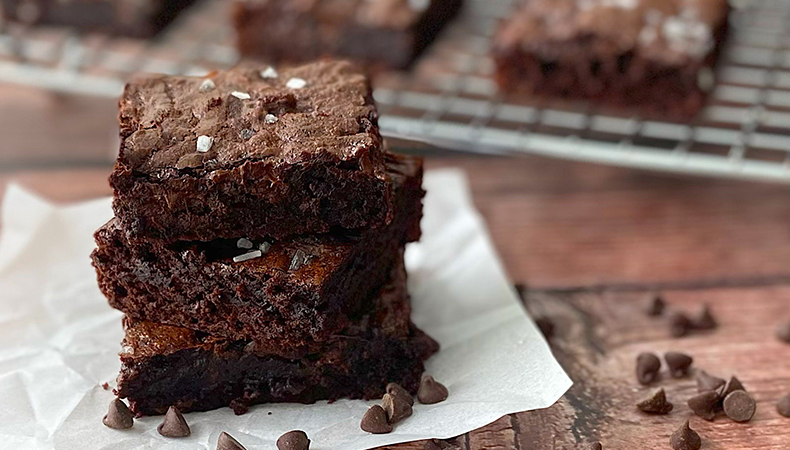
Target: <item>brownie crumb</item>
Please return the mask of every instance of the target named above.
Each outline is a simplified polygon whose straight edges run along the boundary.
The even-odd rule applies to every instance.
[[[445,386],[438,382],[431,376],[429,375],[423,377],[418,390],[418,400],[423,404],[434,404],[446,400],[449,394],[448,390]]]
[[[378,405],[374,405],[365,413],[360,424],[361,430],[374,434],[383,434],[390,433],[394,428],[388,423],[386,413],[382,407]]]
[[[665,360],[670,371],[671,376],[675,378],[681,378],[687,375],[690,367],[693,362],[693,358],[686,354],[678,352],[667,352],[665,355]]]
[[[298,430],[294,430],[286,433],[281,436],[278,439],[276,443],[278,450],[309,450],[310,440],[304,431]]]
[[[124,402],[116,398],[109,404],[108,412],[104,417],[102,421],[105,426],[114,429],[127,429],[132,428],[134,421],[132,413]]]
[[[637,358],[637,363],[636,367],[637,379],[640,384],[647,385],[655,381],[658,375],[661,365],[659,358],[655,355],[651,353],[641,353]]]
[[[648,395],[648,396],[637,403],[637,408],[642,411],[648,413],[662,415],[667,414],[673,410],[673,404],[667,401],[665,392],[663,388],[659,388]]]
[[[671,435],[670,442],[670,446],[675,450],[699,450],[701,446],[701,438],[698,433],[691,429],[689,421],[687,419],[682,426]]]
[[[105,390],[109,390],[109,384],[106,382],[105,382],[101,384],[101,387]]]
[[[724,400],[723,405],[725,414],[733,420],[737,422],[747,422],[751,420],[756,410],[756,403],[752,397],[746,392],[742,390],[738,390],[729,394]]]

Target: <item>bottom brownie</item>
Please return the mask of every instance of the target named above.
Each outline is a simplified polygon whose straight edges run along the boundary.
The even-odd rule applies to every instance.
[[[254,342],[220,339],[187,329],[125,318],[124,325],[126,334],[120,356],[122,364],[116,392],[119,397],[128,399],[132,411],[139,416],[162,414],[173,404],[183,411],[203,411],[229,406],[238,414],[243,414],[254,404],[277,402],[312,403],[319,400],[336,400],[341,398],[370,399],[381,397],[388,382],[397,382],[412,393],[416,392],[426,359],[438,350],[438,344],[410,322],[410,309],[405,280],[405,274],[401,265],[400,274],[383,287],[371,310],[339,335],[333,337],[317,352],[298,359],[286,359],[256,350]]]

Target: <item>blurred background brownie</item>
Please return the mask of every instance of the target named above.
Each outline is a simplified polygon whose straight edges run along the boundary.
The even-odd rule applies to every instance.
[[[36,24],[74,27],[86,31],[99,31],[107,33],[135,37],[151,37],[170,23],[182,9],[192,4],[195,0],[0,0],[5,19],[30,25]]]
[[[502,26],[493,44],[497,80],[502,90],[519,95],[588,100],[617,107],[633,107],[652,114],[681,118],[693,116],[703,105],[706,95],[714,85],[713,67],[726,31],[729,6],[725,0],[526,0]]]
[[[374,66],[390,68],[406,68],[433,40],[446,23],[458,13],[462,0],[245,0],[235,2],[233,15],[235,26],[238,33],[237,43],[240,53],[244,56],[257,58],[269,62],[299,62],[326,56],[334,56],[348,58]]]

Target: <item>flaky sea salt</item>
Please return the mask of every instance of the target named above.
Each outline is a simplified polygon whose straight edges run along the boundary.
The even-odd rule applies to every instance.
[[[235,91],[231,93],[232,96],[241,100],[248,100],[252,97],[247,93],[238,91]]]
[[[272,124],[277,122],[278,120],[277,116],[276,116],[272,114],[266,114],[264,118],[264,122],[267,124]]]
[[[252,241],[246,238],[240,238],[237,242],[237,248],[250,249],[251,249],[254,245]]]
[[[305,80],[301,78],[292,78],[287,81],[286,86],[287,87],[291,89],[300,89],[304,88],[307,84],[306,80]]]
[[[289,267],[289,270],[293,271],[297,270],[308,262],[308,257],[305,252],[301,250],[297,250],[294,254]]]
[[[216,88],[216,84],[210,79],[205,79],[200,86],[199,89],[200,92],[208,92]]]
[[[212,137],[204,135],[200,135],[197,140],[196,149],[199,152],[204,153],[209,151],[213,145],[214,141]]]
[[[274,79],[278,78],[278,73],[274,67],[270,66],[269,67],[260,73],[261,77],[264,79]]]
[[[258,248],[264,254],[268,252],[271,248],[272,246],[273,245],[267,242],[264,242],[260,244]]]
[[[255,250],[239,255],[233,258],[233,262],[237,263],[246,261],[258,258],[262,256],[262,252],[259,250]]]

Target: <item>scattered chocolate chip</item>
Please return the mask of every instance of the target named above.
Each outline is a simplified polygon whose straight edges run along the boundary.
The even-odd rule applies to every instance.
[[[783,416],[790,418],[790,393],[780,399],[777,403],[776,408],[778,413]]]
[[[162,423],[158,427],[157,429],[160,435],[173,438],[184,437],[190,436],[191,432],[189,427],[181,412],[176,407],[170,406]]]
[[[780,324],[777,328],[775,334],[778,339],[786,343],[790,344],[790,321]]]
[[[555,328],[553,321],[545,316],[539,316],[534,319],[536,324],[543,335],[547,341],[553,337]]]
[[[374,405],[363,416],[360,426],[362,430],[374,434],[384,434],[392,431],[392,426],[388,423],[386,413],[382,407],[378,405]]]
[[[107,382],[103,382],[105,383],[101,383],[103,384],[101,385],[104,390],[109,390],[109,384]]]
[[[698,450],[701,446],[701,439],[698,433],[691,429],[689,425],[690,425],[687,419],[682,426],[671,435],[670,442],[670,446],[675,450]]]
[[[678,352],[667,352],[665,355],[665,360],[670,371],[671,376],[675,378],[681,378],[687,375],[690,367],[693,362],[693,358],[686,354]]]
[[[665,309],[666,305],[661,295],[653,293],[655,294],[650,294],[646,302],[646,314],[649,316],[654,317],[662,315]]]
[[[424,443],[423,450],[461,450],[458,446],[442,440],[435,439],[431,439]]]
[[[384,394],[382,401],[382,407],[386,413],[387,419],[390,424],[394,424],[412,415],[413,411],[412,406],[405,400],[397,395],[389,394]]]
[[[697,386],[699,392],[710,391],[718,391],[726,383],[723,379],[710,375],[706,371],[702,370],[697,375]]]
[[[276,443],[278,450],[309,450],[310,441],[305,432],[300,430],[294,430],[286,433],[279,437]]]
[[[386,387],[386,393],[402,398],[404,401],[408,402],[410,406],[413,406],[414,400],[411,394],[405,389],[397,383],[388,383]]]
[[[591,444],[590,443],[589,450],[603,450],[603,447],[601,442],[595,442]]]
[[[733,420],[737,422],[748,422],[753,416],[756,409],[756,404],[754,400],[746,391],[738,390],[727,395],[724,399],[723,405],[725,414]]]
[[[720,392],[720,396],[722,399],[727,397],[731,393],[737,391],[746,391],[745,387],[742,384],[735,376],[732,376],[728,382],[721,388]]]
[[[670,326],[670,332],[673,337],[682,337],[687,335],[692,328],[692,322],[684,313],[676,312],[671,315],[669,320]]]
[[[114,429],[127,429],[132,427],[134,422],[132,413],[124,402],[117,398],[110,403],[107,415],[105,415],[102,421],[105,426]]]
[[[706,420],[710,421],[714,420],[720,399],[720,397],[718,393],[714,391],[704,391],[689,399],[687,403],[690,409],[698,416]]]
[[[700,330],[709,330],[714,329],[718,326],[717,322],[713,316],[710,309],[709,305],[705,304],[698,315],[692,322],[693,327]]]
[[[653,391],[646,397],[637,403],[637,408],[644,412],[652,414],[658,414],[662,415],[671,412],[673,408],[673,404],[668,402],[667,401],[665,392],[663,388],[656,389],[658,390]]]
[[[448,390],[445,386],[438,382],[431,376],[428,375],[422,378],[418,391],[418,400],[423,404],[434,404],[446,400],[449,394]]]
[[[246,450],[245,447],[234,438],[226,432],[222,432],[218,438],[216,450]]]
[[[641,353],[637,358],[636,372],[639,383],[646,385],[655,381],[659,372],[661,365],[659,358],[655,355],[651,353]]]

